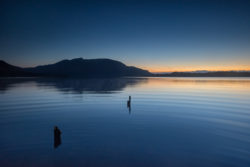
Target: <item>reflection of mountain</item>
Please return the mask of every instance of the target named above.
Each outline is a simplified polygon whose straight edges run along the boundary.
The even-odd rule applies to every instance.
[[[60,91],[65,92],[72,92],[81,94],[85,92],[98,93],[111,93],[116,91],[120,91],[128,86],[134,86],[142,82],[146,82],[148,80],[145,78],[116,78],[110,79],[112,78],[100,79],[79,79],[73,78],[69,79],[57,78],[19,78],[13,79],[15,78],[11,79],[4,79],[0,80],[0,91],[6,91],[18,85],[23,83],[32,82],[36,84],[37,86],[42,87],[56,88]]]
[[[0,79],[0,93],[8,90],[14,87],[15,87],[20,84],[34,81],[36,80],[36,78],[30,77],[23,77],[17,78],[19,77],[15,78],[17,77],[10,78],[12,77],[8,78],[4,78]]]
[[[85,93],[83,92],[102,93],[108,93],[121,90],[126,87],[135,85],[146,80],[145,78],[132,78],[134,79],[128,78],[114,78],[112,79],[54,79],[40,80],[38,83],[39,86],[52,86],[56,88],[61,91],[66,92]]]

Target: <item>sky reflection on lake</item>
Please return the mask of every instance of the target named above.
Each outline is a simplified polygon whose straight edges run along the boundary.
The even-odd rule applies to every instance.
[[[0,163],[4,166],[199,166],[203,167],[218,166],[227,166],[248,167],[250,163],[250,79],[246,78],[131,78],[109,79],[82,79],[18,78],[14,79],[6,78],[0,80]],[[54,126],[58,126],[62,132],[61,137],[61,143],[55,150],[54,145]],[[131,94],[131,112],[127,107],[127,101]]]

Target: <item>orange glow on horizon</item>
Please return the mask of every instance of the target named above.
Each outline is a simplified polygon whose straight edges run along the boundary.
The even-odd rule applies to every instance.
[[[147,70],[150,72],[154,73],[169,72],[182,72],[199,71],[205,70],[210,71],[250,71],[250,66],[233,66],[227,67],[229,66],[221,67],[212,67],[208,66],[196,67],[167,67],[160,66],[156,67],[138,67]]]

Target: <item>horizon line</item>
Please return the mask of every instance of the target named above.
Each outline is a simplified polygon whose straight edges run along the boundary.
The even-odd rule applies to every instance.
[[[115,59],[107,58],[92,58],[95,59],[108,59],[121,62],[127,66],[132,66],[145,70],[149,71],[150,73],[157,74],[171,73],[178,72],[197,73],[217,72],[250,72],[250,68],[232,68],[226,69],[215,67],[214,69],[210,67],[210,69],[205,69],[207,68],[201,69],[195,69],[191,70],[190,68],[186,69],[179,69],[173,70],[167,69],[169,70],[163,70],[160,67],[157,71],[157,68],[148,68],[144,66],[143,67],[139,65],[130,65],[126,64],[121,61]],[[13,64],[6,61],[2,59],[2,61],[3,61],[9,64],[17,67],[26,68],[32,68],[34,67],[46,65],[53,64],[57,63],[64,60],[72,60],[81,58],[87,60],[92,60],[89,58],[76,57],[78,58],[68,59],[62,59],[53,63],[54,62],[30,66],[13,65]],[[167,67],[168,66],[164,67],[167,68]],[[159,70],[160,68],[161,70]]]

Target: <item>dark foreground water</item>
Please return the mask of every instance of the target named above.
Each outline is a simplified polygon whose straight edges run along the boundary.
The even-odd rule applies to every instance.
[[[166,167],[246,167],[250,167],[250,79],[244,78],[150,78],[96,79],[83,80],[77,79],[39,79],[18,78],[14,79],[0,79],[0,167],[10,166],[39,167],[61,166],[112,167]],[[54,143],[54,134],[53,129],[56,124],[62,132],[61,137],[61,143]],[[128,95],[132,96],[131,109],[127,108]]]

